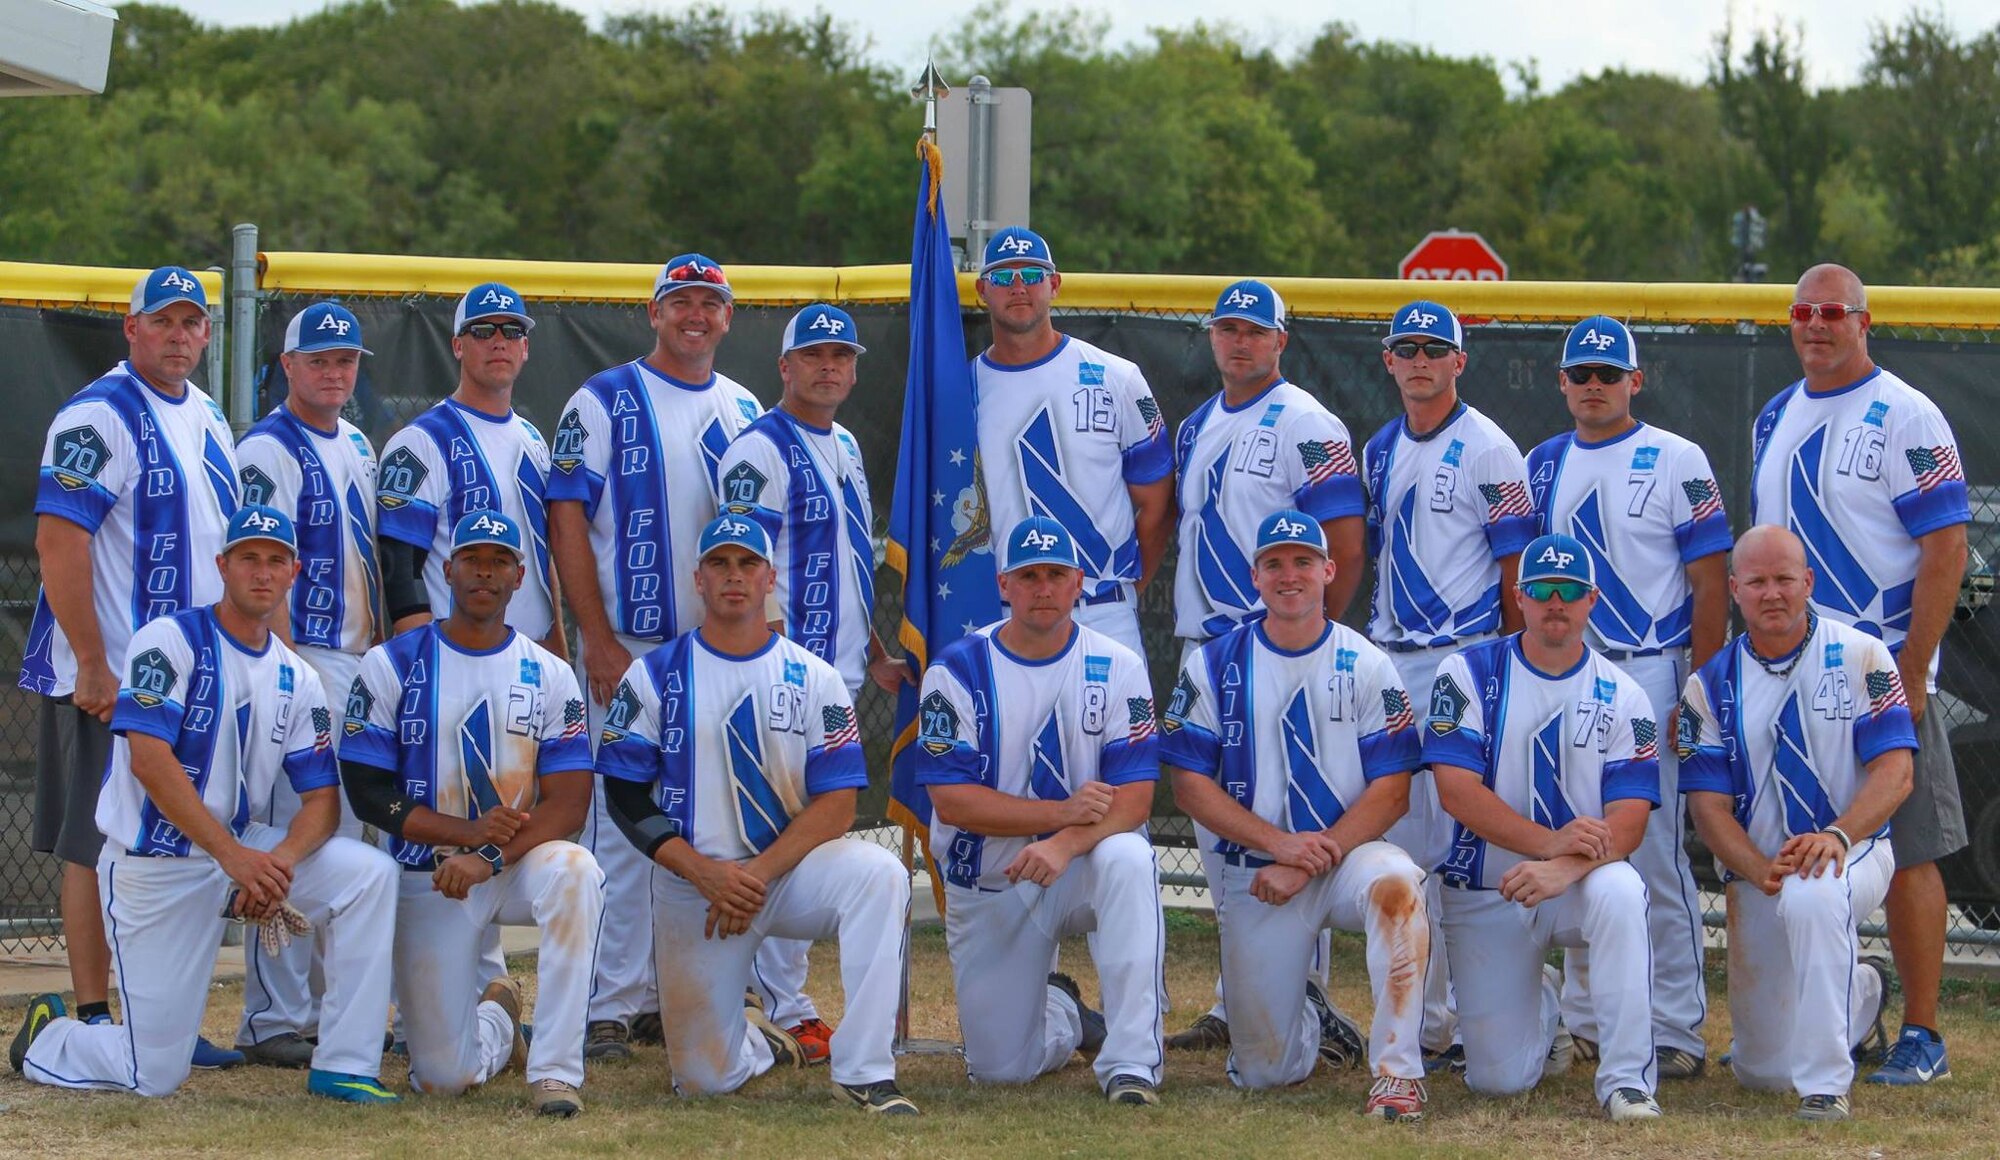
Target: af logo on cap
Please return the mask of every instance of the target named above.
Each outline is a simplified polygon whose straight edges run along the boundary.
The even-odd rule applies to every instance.
[[[1002,239],[998,242],[996,247],[999,251],[1019,255],[1024,255],[1032,253],[1034,249],[1033,241],[1026,235],[1017,234]]]
[[[1556,544],[1550,542],[1536,559],[1536,564],[1552,564],[1559,570],[1568,570],[1576,557],[1573,553],[1561,550]]]
[[[1308,530],[1306,526],[1290,519],[1281,518],[1272,526],[1271,531],[1276,534],[1289,537],[1305,535]]]
[[[1440,320],[1437,315],[1424,310],[1419,307],[1412,307],[1401,321],[1402,327],[1418,327],[1426,330],[1437,326]]]
[[[824,331],[831,335],[838,336],[845,328],[846,324],[844,320],[834,317],[829,314],[819,314],[808,326],[809,330]]]
[[[198,287],[197,283],[192,279],[184,276],[177,270],[170,269],[162,280],[163,287],[182,293],[194,293]]]
[[[1254,307],[1259,300],[1259,296],[1253,293],[1248,292],[1241,288],[1232,288],[1223,298],[1222,305],[1226,307]]]
[[[1600,352],[1604,351],[1617,344],[1619,338],[1612,333],[1601,332],[1593,327],[1578,337],[1577,342],[1579,346],[1590,346]]]
[[[275,532],[279,526],[279,522],[276,518],[260,514],[253,511],[246,514],[243,524],[245,529],[263,533]]]
[[[341,337],[345,337],[350,328],[350,322],[329,312],[322,316],[320,321],[315,329],[322,331],[332,331]]]
[[[482,515],[469,526],[471,531],[481,532],[498,535],[505,535],[509,530],[509,525],[503,520],[490,515]]]
[[[1041,552],[1053,550],[1059,542],[1059,537],[1051,532],[1045,532],[1031,527],[1025,532],[1019,546],[1027,550]]]
[[[475,304],[482,307],[493,306],[504,310],[511,309],[515,306],[515,299],[510,295],[500,292],[497,288],[489,287],[480,297]]]

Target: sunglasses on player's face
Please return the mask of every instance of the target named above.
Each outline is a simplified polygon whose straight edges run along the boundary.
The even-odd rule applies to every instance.
[[[1553,598],[1559,598],[1566,603],[1582,602],[1591,590],[1590,586],[1580,581],[1568,580],[1531,581],[1521,584],[1521,590],[1529,599],[1538,603],[1545,602]]]
[[[1573,385],[1581,386],[1591,381],[1593,377],[1600,383],[1606,385],[1613,385],[1622,381],[1630,372],[1616,367],[1601,365],[1582,365],[1563,368],[1563,372],[1568,381]]]
[[[1407,340],[1393,343],[1388,349],[1395,357],[1406,360],[1413,360],[1420,351],[1428,360],[1441,360],[1457,352],[1458,348],[1448,342],[1434,341],[1421,343]]]
[[[1042,267],[1005,267],[989,271],[985,277],[990,284],[999,287],[1011,287],[1018,281],[1025,285],[1031,286],[1040,284],[1046,280],[1050,272]]]
[[[1797,302],[1790,305],[1790,319],[1796,323],[1808,323],[1816,316],[1831,324],[1840,322],[1850,314],[1865,313],[1865,308],[1852,306],[1837,302],[1811,303]]]
[[[719,267],[689,262],[671,268],[665,272],[664,281],[669,284],[707,284],[727,286],[726,274]]]
[[[496,333],[508,340],[519,340],[526,336],[527,330],[524,325],[517,323],[474,322],[467,325],[458,333],[478,341],[486,341],[492,339]]]

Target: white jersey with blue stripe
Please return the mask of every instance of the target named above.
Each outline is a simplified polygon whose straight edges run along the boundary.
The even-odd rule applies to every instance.
[[[338,784],[328,702],[316,672],[273,634],[258,652],[247,648],[223,630],[212,607],[201,607],[152,621],[133,635],[111,724],[115,740],[95,816],[99,830],[121,849],[150,856],[209,857],[158,809],[132,771],[130,735],[145,735],[167,743],[208,813],[240,837],[249,821],[267,816],[278,776],[283,775],[297,793]]]
[[[584,706],[572,668],[516,628],[493,650],[469,651],[449,641],[437,620],[405,632],[367,651],[349,692],[339,758],[397,774],[400,792],[418,804],[450,817],[474,818],[498,806],[530,811],[539,799],[539,777],[593,768]],[[405,865],[427,867],[433,863],[436,847],[392,837],[388,852]]]
[[[290,626],[293,643],[360,654],[374,643],[381,617],[380,572],[376,548],[376,455],[366,436],[347,420],[336,420],[335,431],[318,430],[281,405],[248,431],[236,449],[245,502],[276,507],[292,516],[299,541],[300,572],[290,592]]]
[[[1693,596],[1685,566],[1730,548],[1732,540],[1717,481],[1702,449],[1673,433],[1642,423],[1602,442],[1588,442],[1570,431],[1546,441],[1529,453],[1528,466],[1540,532],[1570,535],[1584,544],[1592,559],[1599,598],[1590,621],[1590,641],[1594,646],[1632,653],[1687,648],[1691,639]]]
[[[607,709],[596,763],[601,776],[647,784],[677,833],[705,857],[745,860],[768,848],[815,795],[868,785],[852,702],[837,671],[792,640],[774,634],[754,654],[736,655],[716,651],[695,629],[632,662]]]
[[[1141,565],[1129,487],[1155,483],[1173,471],[1162,413],[1137,364],[1079,340],[1064,335],[1053,352],[1027,365],[1002,365],[982,353],[971,365],[976,403],[978,448],[962,448],[962,454],[980,454],[990,528],[1008,530],[1030,516],[1047,516],[1062,524],[1076,541],[1084,572],[1086,596],[1102,596],[1141,577]]]
[[[1882,638],[1898,652],[1908,631],[1920,550],[1916,539],[1942,528],[1971,521],[1965,476],[1954,435],[1936,404],[1888,370],[1877,368],[1856,383],[1825,393],[1809,392],[1801,381],[1785,389],[1764,408],[1753,428],[1752,522],[1785,525],[1803,540],[1814,576],[1813,604],[1820,612]],[[1935,685],[1937,657],[1934,653],[1929,681]]]
[[[872,536],[872,500],[857,441],[845,427],[814,428],[779,408],[765,413],[732,442],[721,461],[717,496],[722,503],[754,505],[752,517],[764,524],[773,541],[777,604],[786,635],[837,668],[852,696],[865,679],[873,609],[876,556]]]
[[[1050,801],[1067,799],[1075,788],[1094,780],[1115,786],[1158,779],[1158,741],[1149,679],[1142,659],[1110,637],[1078,624],[1061,652],[1043,660],[1027,660],[1010,653],[996,636],[1004,621],[967,635],[943,650],[925,672],[919,705],[916,774],[919,785],[981,785],[1019,798]],[[930,850],[942,861],[947,883],[966,889],[999,890],[1009,886],[1004,870],[1033,838],[986,836],[952,826],[933,811]]]
[[[1432,690],[1421,754],[1425,764],[1454,766],[1472,772],[1519,816],[1556,831],[1578,816],[1602,817],[1609,802],[1631,799],[1660,805],[1657,722],[1644,690],[1609,661],[1588,648],[1568,672],[1548,675],[1530,665],[1521,652],[1519,633],[1464,648],[1441,662]],[[1496,889],[1506,871],[1526,858],[1480,837],[1456,821],[1449,853],[1438,869],[1446,886],[1464,889]]]
[[[1307,390],[1280,378],[1247,402],[1231,408],[1218,392],[1180,424],[1175,437],[1175,463],[1180,510],[1178,533],[1180,551],[1174,591],[1176,637],[1206,641],[1263,611],[1251,579],[1256,529],[1273,512],[1294,507],[1322,522],[1364,513],[1364,498],[1350,436],[1344,424]]]
[[[614,631],[639,640],[665,641],[699,626],[705,610],[693,586],[696,545],[702,528],[715,517],[718,467],[730,443],[763,412],[752,394],[735,381],[716,373],[702,384],[682,383],[639,359],[595,374],[571,396],[557,430],[548,498],[581,503],[589,521],[591,551],[597,562],[600,595]]]
[[[447,398],[419,415],[389,440],[383,451],[378,474],[379,535],[427,551],[424,580],[433,615],[442,620],[452,609],[452,597],[443,572],[455,524],[472,511],[497,510],[520,524],[527,553],[526,576],[508,605],[506,623],[535,639],[546,637],[553,623],[553,577],[547,531],[546,494],[551,454],[538,429],[516,410],[498,417]]]
[[[1295,833],[1329,828],[1380,777],[1413,771],[1420,763],[1420,742],[1410,701],[1391,658],[1350,628],[1330,621],[1316,643],[1292,652],[1272,643],[1262,622],[1254,622],[1208,642],[1184,665],[1163,721],[1162,764],[1213,777],[1236,802],[1280,830]],[[1267,860],[1271,853],[1219,839],[1214,850],[1222,854],[1248,853]]]
[[[54,515],[91,532],[93,603],[107,663],[114,671],[123,661],[134,630],[149,621],[220,600],[223,588],[214,561],[238,502],[237,469],[228,422],[209,396],[190,382],[178,399],[159,392],[124,363],[71,397],[58,412],[46,434],[34,504],[36,515]],[[35,610],[23,656],[20,687],[49,696],[68,695],[75,687],[76,659],[43,597]]]
[[[1499,559],[1518,554],[1535,535],[1536,521],[1523,458],[1514,442],[1479,410],[1461,402],[1438,429],[1422,437],[1410,433],[1406,416],[1385,425],[1368,443],[1364,452],[1369,548],[1377,569],[1368,636],[1384,646],[1432,647],[1496,631],[1501,625]]]
[[[1687,679],[1677,733],[1681,794],[1702,791],[1730,794],[1735,815],[1759,850],[1774,857],[1789,838],[1834,824],[1859,792],[1868,762],[1893,749],[1916,749],[1917,742],[1903,685],[1893,657],[1880,639],[1822,616],[1795,652],[1772,660],[1770,669],[1751,652],[1748,635],[1740,635]]]

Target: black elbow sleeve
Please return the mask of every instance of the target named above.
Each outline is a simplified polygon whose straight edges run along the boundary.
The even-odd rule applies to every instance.
[[[433,612],[423,577],[428,551],[397,540],[383,536],[378,542],[383,576],[384,603],[392,622],[414,614]]]
[[[343,760],[339,763],[343,787],[355,816],[365,823],[398,837],[402,836],[403,826],[415,804],[402,792],[395,772],[356,762]]]
[[[607,796],[607,811],[622,833],[651,861],[660,846],[676,837],[683,836],[679,824],[667,816],[655,800],[647,784],[614,777],[599,777],[599,785]]]

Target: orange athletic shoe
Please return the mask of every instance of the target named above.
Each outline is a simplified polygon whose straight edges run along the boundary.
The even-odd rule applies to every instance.
[[[830,1038],[834,1030],[819,1018],[806,1020],[786,1030],[798,1041],[804,1053],[807,1066],[829,1062],[830,1057]]]

